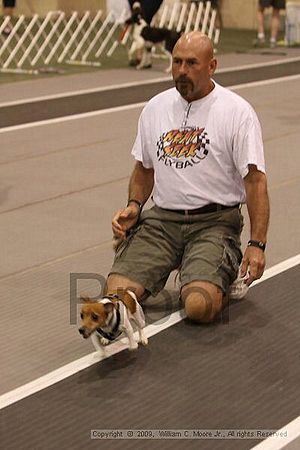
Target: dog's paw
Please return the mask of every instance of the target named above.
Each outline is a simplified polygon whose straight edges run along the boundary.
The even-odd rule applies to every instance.
[[[143,345],[143,346],[147,346],[148,344],[148,338],[145,336],[144,336],[140,338],[139,343]]]
[[[138,342],[142,344],[144,346],[146,346],[148,343],[148,339],[144,333],[143,329],[142,331],[141,329],[139,333],[139,338]]]
[[[98,340],[100,340],[100,344],[104,346],[107,346],[110,342],[109,340],[103,337],[102,337]]]
[[[138,343],[137,342],[129,344],[129,348],[128,346],[129,351],[134,351],[138,349]]]

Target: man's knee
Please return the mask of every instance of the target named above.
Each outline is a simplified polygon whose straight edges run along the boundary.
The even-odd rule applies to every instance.
[[[139,300],[143,299],[146,293],[145,289],[141,284],[131,280],[125,276],[118,274],[113,273],[109,275],[107,279],[105,293],[122,291],[123,290],[130,290],[134,292]]]
[[[181,295],[187,317],[191,320],[200,323],[209,323],[214,321],[223,308],[224,293],[219,287],[207,282],[193,282],[183,287]]]

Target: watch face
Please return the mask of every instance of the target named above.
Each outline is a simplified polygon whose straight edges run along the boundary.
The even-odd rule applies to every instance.
[[[261,241],[249,240],[248,242],[248,246],[255,246],[263,250],[264,251],[266,247],[266,246],[267,245],[262,242]]]

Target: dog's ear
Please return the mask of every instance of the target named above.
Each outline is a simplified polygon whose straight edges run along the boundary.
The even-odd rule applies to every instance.
[[[86,295],[81,295],[80,297],[80,301],[83,303],[90,303],[93,301]]]
[[[113,303],[105,303],[104,305],[104,309],[107,314],[108,314],[113,311],[114,307]]]

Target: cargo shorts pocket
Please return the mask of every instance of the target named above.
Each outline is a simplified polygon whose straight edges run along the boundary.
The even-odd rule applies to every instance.
[[[128,231],[128,235],[127,236],[119,245],[116,250],[114,260],[117,261],[123,254],[129,246],[136,233],[141,229],[142,225],[142,224],[139,223]]]
[[[228,277],[229,284],[231,284],[236,278],[238,274],[240,264],[242,260],[242,253],[239,245],[234,238],[226,235],[223,239],[224,245],[223,259],[222,264],[222,268],[226,273]]]

